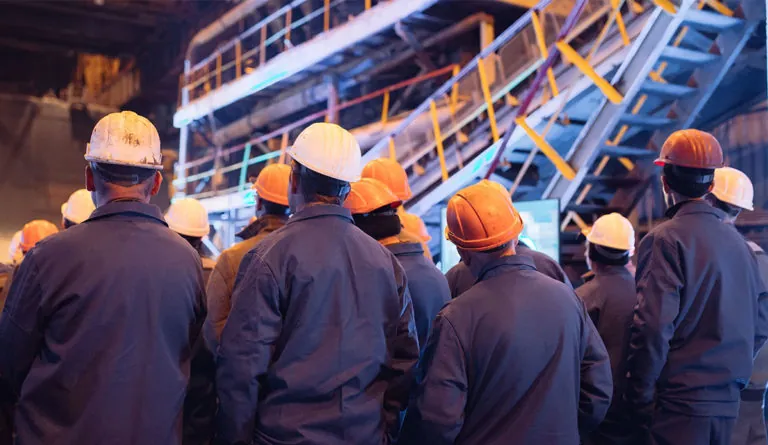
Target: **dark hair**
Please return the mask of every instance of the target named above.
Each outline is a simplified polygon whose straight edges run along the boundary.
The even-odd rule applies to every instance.
[[[588,244],[588,256],[593,262],[610,265],[622,266],[628,264],[630,257],[629,251],[625,250],[617,249],[591,243]]]
[[[65,230],[77,225],[77,223],[75,223],[65,217],[63,219],[63,226]]]
[[[698,198],[704,196],[709,191],[714,179],[714,169],[708,169],[684,167],[669,164],[665,164],[663,170],[663,174],[672,190],[688,198]]]
[[[110,184],[125,187],[129,187],[147,182],[155,175],[156,171],[152,169],[110,164],[91,162],[90,164],[95,180],[104,184]]]
[[[201,253],[203,248],[202,237],[193,237],[185,235],[180,234],[180,236],[186,240],[198,253]]]
[[[299,190],[306,202],[316,202],[330,204],[342,205],[350,190],[350,186],[348,182],[326,176],[309,169],[294,160],[292,163],[292,174],[298,178],[299,184]]]
[[[289,214],[289,207],[279,204],[261,198],[260,202],[265,214],[272,215],[283,216]]]
[[[386,238],[398,235],[402,229],[400,220],[395,209],[388,207],[384,207],[367,214],[357,214],[353,215],[355,225],[368,235],[377,240]]]

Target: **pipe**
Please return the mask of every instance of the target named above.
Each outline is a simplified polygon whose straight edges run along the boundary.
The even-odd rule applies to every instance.
[[[258,104],[251,113],[223,127],[214,133],[214,141],[218,144],[222,145],[231,140],[248,135],[255,129],[300,110],[327,100],[328,94],[327,84],[321,83],[313,86],[301,84],[296,87],[298,93],[278,102],[271,102],[266,108]],[[466,18],[446,29],[424,40],[421,46],[425,49],[456,37],[467,32],[474,27],[483,23],[493,23],[493,17],[485,13],[476,13]],[[376,65],[374,69],[356,76],[349,82],[341,82],[340,89],[344,89],[369,80],[375,75],[389,70],[399,65],[416,54],[416,50],[409,48],[383,63]],[[358,65],[356,60],[347,65],[353,66]]]
[[[210,41],[243,18],[255,10],[268,2],[268,0],[245,0],[236,6],[204,28],[197,32],[190,41],[187,50],[185,58],[187,67],[191,62],[191,58],[196,47]]]

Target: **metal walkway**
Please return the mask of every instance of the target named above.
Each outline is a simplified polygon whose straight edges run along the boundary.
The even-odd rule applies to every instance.
[[[631,212],[652,176],[651,162],[664,140],[673,130],[689,127],[730,68],[760,21],[765,19],[765,3],[755,0],[724,4],[716,0],[684,0],[678,4],[664,0],[653,3],[579,1],[570,18],[552,18],[549,12],[559,1],[542,2],[497,38],[495,42],[412,113],[402,124],[365,155],[366,160],[389,154],[408,169],[415,197],[405,205],[412,212],[424,216],[459,189],[486,175],[506,185],[515,199],[557,198],[565,215],[561,228],[587,229],[593,218],[609,211]],[[452,121],[437,124],[427,133],[411,127],[421,115],[431,112],[435,100],[447,95],[459,95],[466,107],[457,111]]]

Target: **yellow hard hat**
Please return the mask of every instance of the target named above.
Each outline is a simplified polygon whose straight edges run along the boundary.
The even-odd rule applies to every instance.
[[[27,252],[35,246],[40,241],[45,238],[58,232],[59,231],[55,224],[45,220],[33,220],[25,225],[22,229],[19,246],[23,252]]]
[[[631,222],[621,215],[614,212],[600,217],[595,222],[586,237],[590,243],[615,249],[633,252],[635,247],[635,233]]]
[[[336,124],[328,123],[315,123],[301,132],[292,146],[288,148],[287,152],[294,160],[310,170],[328,177],[347,182],[354,182],[360,179],[361,165],[361,152],[358,142],[351,133]]]
[[[384,207],[398,208],[401,203],[397,196],[382,182],[371,178],[364,178],[359,181],[351,183],[351,191],[344,202],[344,207],[350,210],[351,214],[365,214]]]
[[[198,200],[191,198],[183,198],[174,202],[169,208],[165,216],[165,219],[170,229],[182,235],[193,237],[203,237],[208,235],[210,229],[207,212],[204,206]]]
[[[742,172],[736,169],[728,167],[724,167],[715,170],[714,179],[714,185],[711,193],[721,201],[750,211],[754,210],[753,200],[754,196],[754,187],[749,177]]]
[[[271,164],[262,169],[252,187],[256,192],[259,198],[285,206],[289,206],[288,194],[289,180],[291,172],[290,166],[283,164]]]
[[[363,169],[362,174],[363,177],[376,179],[385,183],[396,196],[402,201],[406,201],[412,197],[412,192],[409,185],[407,174],[401,165],[397,162],[389,158],[380,158],[369,162]]]
[[[514,240],[522,233],[524,223],[508,196],[486,179],[461,190],[449,200],[447,208],[447,237],[458,247],[466,250],[479,251],[489,250]]]
[[[86,150],[85,159],[94,162],[121,165],[159,170],[163,168],[159,135],[154,125],[147,119],[131,111],[124,111],[117,113],[112,113],[102,118],[94,127],[91,138]]]

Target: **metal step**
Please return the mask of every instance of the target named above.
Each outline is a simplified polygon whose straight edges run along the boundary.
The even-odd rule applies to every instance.
[[[579,214],[606,214],[614,212],[619,212],[622,210],[617,207],[612,207],[604,205],[592,204],[568,204],[566,207],[566,211],[572,211]]]
[[[684,23],[694,28],[702,31],[718,33],[736,27],[744,22],[740,19],[726,16],[716,12],[691,9],[686,14],[683,20]]]
[[[671,98],[675,99],[687,96],[695,92],[695,88],[685,85],[681,85],[677,84],[656,82],[651,80],[646,80],[640,90],[649,95],[667,98]]]
[[[715,54],[676,47],[667,46],[662,52],[660,58],[672,62],[688,65],[702,65],[714,62],[719,56]]]
[[[610,156],[617,157],[648,158],[657,156],[657,153],[646,148],[642,148],[617,145],[619,146],[605,145],[601,149],[602,153]]]
[[[620,122],[628,125],[633,126],[651,129],[661,128],[673,124],[675,121],[669,118],[625,113],[620,118]]]
[[[617,177],[593,175],[586,175],[584,178],[584,182],[603,185],[617,188],[622,187],[634,186],[640,183],[642,181],[638,178],[630,177]]]

